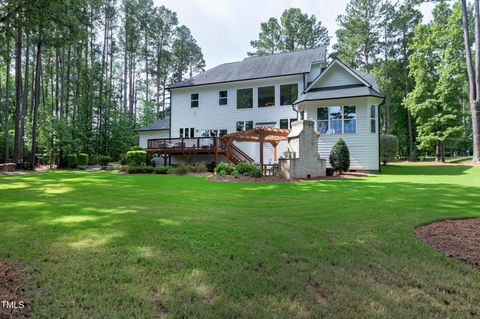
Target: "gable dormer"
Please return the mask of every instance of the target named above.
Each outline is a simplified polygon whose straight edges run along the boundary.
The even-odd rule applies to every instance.
[[[351,86],[364,86],[371,87],[371,84],[361,77],[353,70],[339,60],[335,58],[328,66],[307,88],[305,91],[307,92],[311,90],[318,89],[335,88]]]

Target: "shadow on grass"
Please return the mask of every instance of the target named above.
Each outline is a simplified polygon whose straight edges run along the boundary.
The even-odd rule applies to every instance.
[[[446,218],[479,215],[480,195],[478,186],[414,181],[388,181],[372,178],[273,184],[231,183],[213,183],[198,177],[178,177],[151,175],[119,175],[110,173],[51,172],[0,179],[0,219],[0,258],[27,261],[38,271],[35,284],[41,288],[36,294],[34,311],[40,316],[59,317],[75,314],[81,317],[268,317],[357,316],[402,317],[457,314],[478,314],[480,284],[479,275],[431,251],[412,236],[412,229],[420,223]],[[391,167],[390,175],[411,175],[423,166]],[[467,172],[444,167],[440,172],[428,169],[420,175],[461,175]],[[311,281],[317,282],[328,300],[328,304],[319,304],[311,287]],[[284,254],[288,254],[290,262],[285,262]]]

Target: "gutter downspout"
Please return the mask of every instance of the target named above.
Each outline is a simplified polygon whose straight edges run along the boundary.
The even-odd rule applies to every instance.
[[[384,105],[386,100],[386,97],[383,97],[383,101],[378,105],[377,118],[378,118],[377,123],[378,141],[378,155],[379,169],[379,173],[382,173],[381,168],[381,160],[380,156],[381,152],[380,141],[380,107]]]
[[[168,91],[170,96],[170,108],[169,125],[169,136],[170,140],[172,138],[171,134],[172,128],[171,124],[172,120],[172,93],[170,88],[167,88]],[[165,111],[164,109],[163,111]]]

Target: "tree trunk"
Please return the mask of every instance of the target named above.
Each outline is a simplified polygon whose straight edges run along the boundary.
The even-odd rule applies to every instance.
[[[124,71],[123,98],[124,114],[127,115],[127,83],[128,69],[127,65],[128,57],[128,35],[126,19],[125,20],[125,38],[124,59]]]
[[[436,157],[435,161],[438,162],[444,162],[442,161],[443,153],[443,145],[441,141],[439,140],[437,140],[436,143]]]
[[[37,45],[37,52],[35,72],[35,99],[33,111],[32,135],[31,163],[33,169],[36,164],[36,151],[37,145],[36,136],[36,132],[38,117],[38,108],[40,100],[40,89],[41,67],[41,53],[42,43],[40,38]]]
[[[27,33],[26,39],[26,43],[25,66],[25,74],[24,87],[22,108],[21,129],[21,133],[20,135],[22,147],[20,148],[20,152],[19,157],[23,160],[24,141],[25,125],[26,117],[28,106],[29,84],[29,68],[30,42],[30,38],[29,33]]]
[[[17,31],[15,43],[15,92],[16,90],[15,99],[15,124],[14,141],[14,145],[13,162],[17,164],[19,163],[19,158],[21,145],[21,128],[22,106],[22,31],[20,27],[17,27]]]
[[[146,104],[148,107],[149,103],[149,81],[148,56],[148,41],[147,32],[145,29],[145,67],[146,85],[146,90],[145,95],[146,93]]]
[[[7,53],[6,64],[7,62],[6,69],[6,88],[5,109],[5,131],[4,152],[5,162],[9,162],[9,121],[10,99],[10,41],[7,37],[6,42],[7,40],[6,49]]]
[[[59,50],[57,47],[55,50],[55,114],[58,119],[59,113]]]
[[[64,103],[65,99],[65,48],[63,45],[62,49],[61,64],[61,79],[60,98],[60,117],[63,118],[65,114],[65,107]]]

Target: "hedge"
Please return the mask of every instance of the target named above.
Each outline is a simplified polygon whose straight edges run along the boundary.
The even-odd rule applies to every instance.
[[[385,165],[390,161],[394,160],[398,153],[399,149],[399,141],[397,136],[388,134],[382,134],[380,137],[380,159],[384,166]]]
[[[330,154],[329,159],[330,164],[335,171],[339,171],[341,173],[349,170],[350,166],[350,158],[348,146],[346,144],[343,139],[340,138],[334,145],[331,150]]]
[[[139,150],[137,151],[130,151],[126,153],[126,160],[129,166],[145,166],[146,164],[147,155],[146,151]]]

